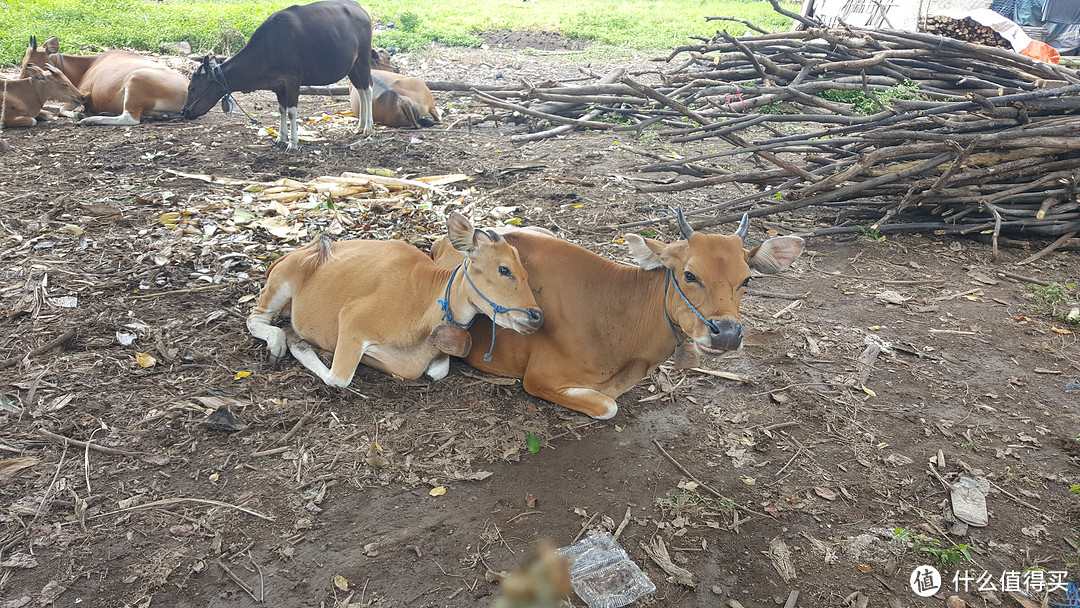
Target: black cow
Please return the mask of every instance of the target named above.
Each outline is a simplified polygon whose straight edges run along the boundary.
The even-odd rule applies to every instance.
[[[277,96],[281,117],[277,144],[287,144],[287,151],[298,150],[297,108],[300,87],[306,85],[330,85],[347,76],[362,97],[360,127],[365,134],[372,128],[371,57],[372,28],[370,18],[361,6],[352,0],[325,0],[301,6],[294,5],[271,14],[255,31],[248,42],[233,58],[219,62],[215,57],[205,56],[189,83],[187,101],[182,111],[184,117],[190,119],[203,115],[223,97],[223,109],[231,102],[231,93],[271,89]]]

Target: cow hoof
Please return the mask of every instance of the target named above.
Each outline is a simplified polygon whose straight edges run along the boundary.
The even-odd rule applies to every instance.
[[[282,362],[284,359],[284,354],[275,356],[276,355],[271,354],[268,361],[270,368],[276,369],[280,367]]]
[[[458,357],[465,357],[471,349],[471,336],[467,330],[446,324],[440,324],[431,332],[430,337],[434,345],[442,352],[448,355]]]
[[[698,351],[695,347],[692,342],[684,342],[677,347],[674,356],[674,365],[675,369],[688,369],[700,366],[700,355]]]

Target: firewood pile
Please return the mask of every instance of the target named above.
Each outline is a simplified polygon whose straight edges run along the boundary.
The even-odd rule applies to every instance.
[[[1028,58],[1011,51],[924,33],[849,28],[828,29],[807,18],[788,14],[775,3],[773,7],[805,22],[803,31],[734,37],[726,32],[674,50],[649,84],[618,70],[584,83],[529,84],[484,92],[473,88],[473,101],[491,106],[500,120],[547,121],[552,128],[512,137],[523,142],[581,128],[638,131],[659,124],[658,138],[672,144],[712,138],[731,145],[708,154],[659,157],[635,169],[658,178],[637,188],[644,192],[675,192],[724,184],[749,184],[756,191],[708,208],[689,210],[698,227],[736,220],[744,211],[758,217],[812,206],[851,207],[846,224],[817,233],[855,232],[868,226],[880,231],[933,231],[992,234],[995,244],[1002,233],[1060,235],[1080,230],[1076,183],[1080,168],[1080,76],[1076,71]],[[743,174],[727,171],[732,156],[754,157],[760,168]],[[802,134],[781,135],[777,123],[800,123]]]
[[[1002,36],[991,28],[976,22],[970,18],[958,19],[940,15],[932,15],[925,18],[921,24],[921,30],[927,33],[941,35],[982,45],[1010,49],[1012,45]]]

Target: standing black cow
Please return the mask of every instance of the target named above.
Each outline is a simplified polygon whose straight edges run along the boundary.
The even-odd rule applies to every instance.
[[[277,96],[281,117],[277,144],[287,144],[287,151],[298,150],[297,113],[299,90],[302,85],[330,85],[346,76],[361,94],[360,128],[365,134],[372,128],[371,55],[372,26],[368,14],[354,0],[325,0],[301,6],[294,5],[271,14],[255,31],[246,45],[233,57],[220,63],[213,57],[205,56],[189,83],[187,101],[182,111],[184,117],[190,119],[203,115],[222,97],[228,105],[232,91],[272,90]]]

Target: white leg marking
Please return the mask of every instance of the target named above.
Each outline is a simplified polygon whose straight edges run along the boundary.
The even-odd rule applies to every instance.
[[[140,121],[136,121],[129,112],[125,110],[120,116],[93,116],[82,119],[77,124],[84,126],[106,125],[115,126],[131,126],[138,125]]]
[[[567,388],[562,391],[567,397],[586,397],[593,401],[599,398],[604,401],[607,408],[607,412],[597,416],[592,416],[597,420],[606,420],[615,416],[618,411],[618,407],[614,400],[607,396],[593,389],[581,388]]]
[[[298,361],[315,374],[329,386],[341,388],[346,387],[350,384],[355,373],[355,368],[350,371],[348,378],[340,379],[333,376],[330,369],[322,361],[309,343],[290,331],[288,339],[289,350]],[[366,341],[362,346],[365,352],[371,344]]]
[[[278,135],[275,140],[276,144],[285,144],[288,140],[286,139],[288,126],[287,121],[287,109],[283,106],[279,105],[279,110],[280,122]]]
[[[359,90],[361,103],[361,129],[364,134],[367,134],[373,130],[373,91],[371,87]]]
[[[287,151],[294,152],[299,150],[298,134],[298,109],[296,106],[288,108],[288,117],[291,129],[290,132],[290,143]]]
[[[447,355],[443,355],[431,361],[425,373],[427,375],[433,380],[441,380],[448,374],[450,365],[450,357]]]
[[[247,321],[247,326],[252,335],[258,339],[266,341],[270,354],[271,362],[275,364],[284,357],[287,349],[286,336],[281,328],[271,325],[272,321],[292,298],[291,289],[286,282],[278,290],[271,299],[267,311],[263,313],[250,315]]]

